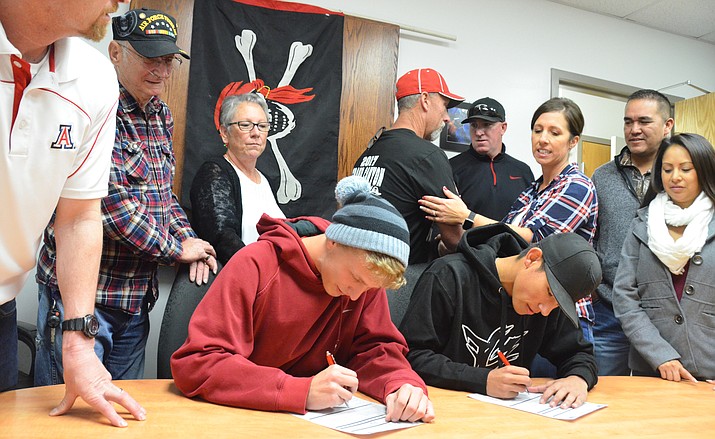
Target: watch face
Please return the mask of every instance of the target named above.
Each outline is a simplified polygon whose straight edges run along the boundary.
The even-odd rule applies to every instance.
[[[99,328],[99,322],[94,315],[89,315],[85,317],[85,334],[90,337],[94,337],[98,334]]]

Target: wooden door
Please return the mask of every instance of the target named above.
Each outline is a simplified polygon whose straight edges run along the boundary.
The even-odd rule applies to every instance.
[[[338,167],[335,171],[337,179],[351,174],[353,165],[379,127],[391,125],[394,119],[394,89],[397,77],[397,66],[399,35],[399,26],[349,16],[345,16],[344,29],[342,87],[338,151]],[[173,146],[176,157],[176,176],[174,186],[174,194],[181,194],[184,157],[186,110],[189,81],[189,60],[172,74],[162,97],[171,109],[175,121]],[[144,7],[164,11],[175,17],[179,32],[177,44],[190,53],[194,0],[131,0],[131,9]]]
[[[709,94],[694,98],[683,100],[675,103],[675,132],[690,132],[699,134],[707,138],[710,143],[715,146],[715,93],[709,93]]]
[[[606,143],[599,141],[582,140],[582,155],[583,171],[590,179],[595,169],[611,160],[611,147],[610,143]]]

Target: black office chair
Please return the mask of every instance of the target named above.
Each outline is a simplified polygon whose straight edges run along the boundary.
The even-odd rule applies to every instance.
[[[18,370],[18,383],[15,389],[20,389],[34,386],[34,375],[36,351],[36,347],[35,340],[37,332],[37,329],[35,325],[22,321],[18,321],[18,358],[21,359],[28,357],[22,354],[22,349],[25,348],[29,353],[29,367],[26,371],[22,369]]]
[[[158,342],[157,365],[157,379],[172,378],[170,363],[171,356],[186,340],[188,333],[188,325],[194,310],[206,293],[216,275],[210,274],[208,283],[200,286],[190,281],[188,276],[189,264],[182,264],[179,268],[170,292],[162,320]],[[219,262],[219,270],[222,268]]]
[[[407,308],[416,282],[430,263],[420,263],[418,264],[411,264],[406,268],[405,277],[407,284],[396,290],[388,290],[387,295],[391,318],[395,326],[399,327]]]

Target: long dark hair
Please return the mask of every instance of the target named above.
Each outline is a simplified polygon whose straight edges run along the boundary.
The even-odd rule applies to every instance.
[[[658,193],[663,192],[664,188],[661,174],[663,157],[668,148],[673,145],[677,145],[681,146],[687,150],[691,158],[701,189],[711,200],[715,205],[715,151],[709,141],[700,135],[692,133],[680,133],[662,141],[657,153],[651,173],[651,182],[649,188],[644,197],[641,207],[648,206]]]

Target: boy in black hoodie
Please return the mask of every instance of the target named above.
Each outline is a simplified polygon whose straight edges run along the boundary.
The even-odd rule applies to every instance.
[[[436,260],[428,267],[417,283],[400,328],[409,345],[408,361],[428,385],[479,393],[501,398],[514,398],[520,391],[543,392],[542,402],[550,401],[551,406],[578,407],[586,401],[587,393],[597,382],[597,370],[592,344],[583,340],[574,303],[592,292],[601,281],[601,265],[596,253],[586,240],[573,233],[554,234],[531,246],[504,224],[495,224],[470,230],[462,238],[455,253]],[[537,352],[556,365],[559,378],[538,386],[532,386],[528,368]],[[499,350],[503,353],[511,365],[500,368]]]

